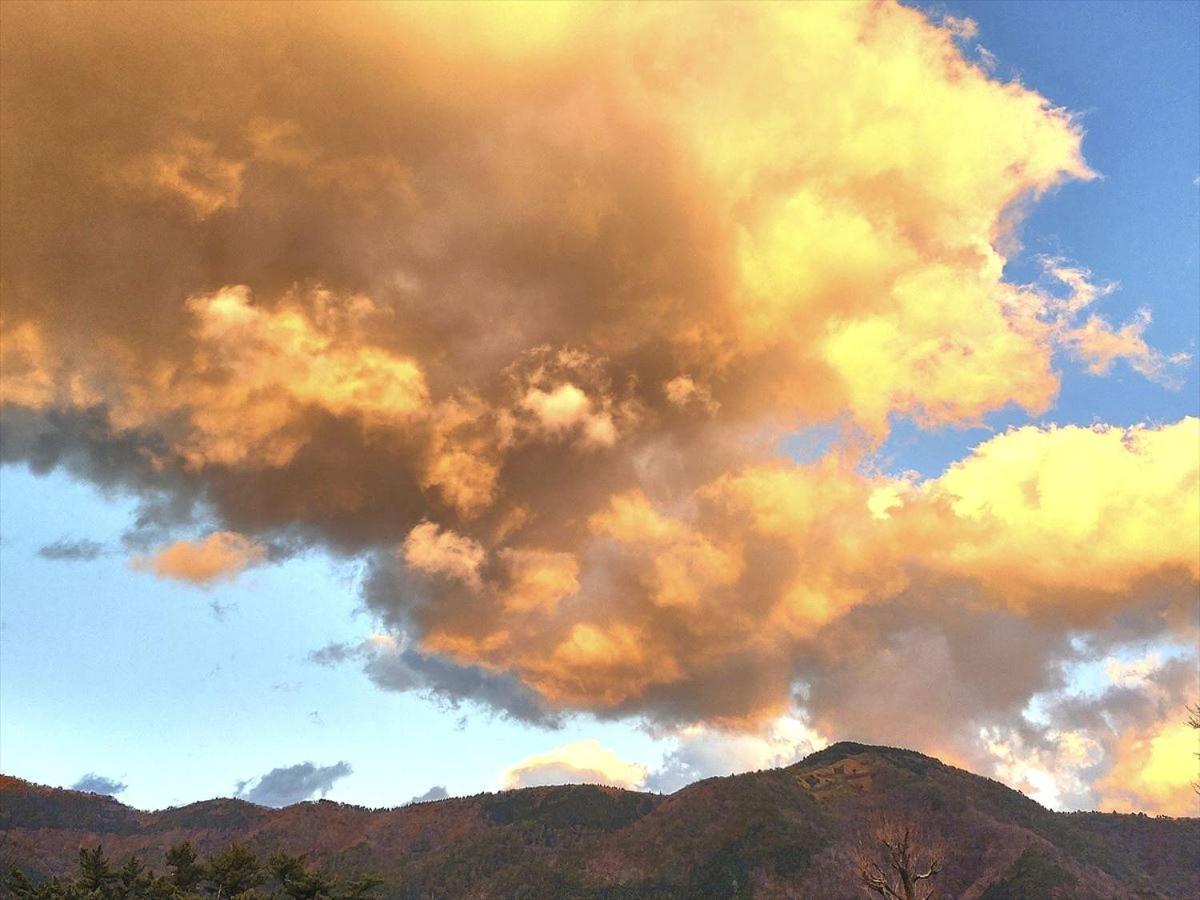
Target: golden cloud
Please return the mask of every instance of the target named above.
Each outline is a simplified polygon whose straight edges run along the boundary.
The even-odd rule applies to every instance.
[[[1126,812],[1149,811],[1172,816],[1196,816],[1200,805],[1194,790],[1197,746],[1196,732],[1185,722],[1171,720],[1158,723],[1152,727],[1123,735],[1119,741],[1113,766],[1097,784],[1100,808]]]
[[[595,740],[581,740],[526,759],[507,768],[502,775],[502,785],[506,789],[565,783],[591,783],[638,790],[644,785],[648,771],[642,765],[626,762],[615,752],[602,746]]]
[[[388,629],[410,633],[410,664],[454,666],[455,681],[527,701],[507,678],[548,706],[747,726],[786,714],[799,661],[851,640],[836,630],[852,616],[924,591],[978,612],[1101,629],[1161,587],[1176,623],[1198,576],[1197,421],[1124,428],[1020,428],[995,437],[933,479],[887,477],[866,464],[898,417],[929,427],[973,425],[1006,406],[1044,414],[1057,397],[1060,365],[1082,364],[1099,376],[1121,360],[1164,382],[1185,362],[1145,343],[1145,315],[1115,327],[1096,308],[1113,288],[1079,266],[1047,259],[1045,284],[1012,284],[1002,277],[1022,209],[1067,181],[1092,179],[1074,117],[1019,83],[1002,83],[963,57],[955,42],[975,27],[949,17],[940,26],[897,2],[732,5],[206,5],[10,4],[5,17],[0,105],[4,321],[0,327],[7,458],[60,462],[101,480],[193,498],[246,542],[278,535],[377,560],[368,602]],[[838,447],[808,466],[778,457],[779,438],[811,424],[841,429]]]
[[[136,568],[151,572],[160,578],[180,580],[203,586],[217,581],[233,579],[248,567],[266,562],[266,549],[256,541],[241,534],[229,532],[215,532],[202,540],[190,541],[176,541],[148,556],[135,556],[130,562]]]

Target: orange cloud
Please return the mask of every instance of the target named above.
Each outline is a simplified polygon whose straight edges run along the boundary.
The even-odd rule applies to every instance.
[[[1046,284],[1003,280],[1021,210],[1066,181],[1092,179],[1074,117],[1022,84],[997,82],[959,50],[975,25],[890,3],[556,5],[150,6],[133,18],[112,4],[17,4],[5,14],[0,150],[5,458],[64,465],[106,483],[202,498],[230,535],[288,535],[377,561],[367,603],[391,631],[409,630],[402,686],[453,676],[456,699],[472,688],[530,711],[537,704],[752,728],[788,710],[799,665],[849,651],[851,618],[926,594],[973,612],[1100,629],[1139,608],[1154,587],[1175,628],[1197,576],[1197,422],[1134,429],[1021,428],[989,440],[937,478],[887,477],[865,463],[899,417],[925,428],[978,424],[1000,408],[1046,413],[1059,392],[1058,365],[1083,365],[1101,376],[1119,359],[1163,382],[1183,363],[1144,342],[1145,317],[1114,327],[1096,307],[1113,288],[1063,260],[1046,260]],[[810,425],[840,428],[838,446],[809,466],[778,457],[779,439]],[[123,85],[119,104],[106,90],[63,91],[70,84]],[[170,559],[203,555],[185,543]]]
[[[192,541],[177,541],[148,556],[133,557],[132,566],[150,572],[161,578],[187,581],[200,586],[206,586],[218,581],[231,580],[248,567],[266,562],[266,550],[257,541],[240,534],[229,532],[215,532],[202,540]]]
[[[1139,585],[1157,579],[1194,586],[1200,572],[1195,536],[1200,530],[1200,420],[1189,419],[1159,428],[1018,428],[987,441],[941,475],[924,481],[866,476],[834,456],[810,465],[772,464],[721,477],[698,490],[691,514],[672,516],[639,492],[618,494],[589,520],[592,536],[578,565],[572,557],[552,564],[544,552],[504,549],[500,558],[548,568],[504,588],[502,581],[472,581],[486,566],[483,546],[471,544],[468,566],[409,560],[419,568],[472,584],[481,597],[497,593],[508,610],[555,609],[560,596],[572,596],[570,613],[530,626],[501,617],[491,626],[506,634],[504,642],[481,643],[479,618],[433,615],[440,634],[474,634],[455,659],[517,672],[552,703],[602,709],[647,701],[658,692],[689,684],[700,692],[705,670],[715,665],[789,666],[796,647],[860,607],[886,603],[918,585],[969,584],[994,608],[1032,617],[1097,627],[1139,602]],[[772,692],[744,695],[740,712],[760,721],[787,706],[788,685],[785,679]],[[1172,601],[1174,621],[1184,623],[1184,594]]]
[[[1003,283],[1001,247],[1015,201],[1091,173],[1079,154],[1080,132],[1070,116],[1020,86],[995,83],[959,55],[949,31],[896,4],[761,5],[749,14],[716,5],[669,17],[648,6],[600,17],[585,5],[565,4],[525,35],[477,10],[461,18],[452,45],[430,23],[441,19],[436,7],[363,11],[318,26],[321,36],[367,58],[411,27],[429,43],[403,52],[415,84],[449,69],[453,84],[479,85],[488,108],[476,134],[471,90],[426,95],[429,153],[388,157],[386,143],[338,159],[335,138],[311,106],[259,111],[218,139],[171,135],[120,164],[147,172],[147,188],[183,196],[195,218],[175,224],[235,240],[238,222],[267,229],[255,238],[271,259],[247,260],[225,284],[197,283],[183,306],[192,317],[192,359],[165,359],[127,327],[110,331],[114,341],[132,346],[119,382],[98,391],[125,427],[158,428],[172,411],[188,410],[191,428],[172,442],[191,463],[286,465],[310,435],[299,408],[312,407],[401,430],[434,399],[449,403],[455,388],[477,389],[541,351],[607,369],[606,380],[580,383],[580,363],[533,371],[514,398],[483,390],[479,413],[500,446],[511,426],[577,447],[606,448],[654,426],[661,403],[697,417],[724,412],[732,425],[846,416],[879,438],[895,413],[933,424],[967,424],[1009,403],[1044,412],[1058,388],[1051,358],[1062,340],[1052,324],[1026,314],[1031,291]],[[477,514],[496,497],[497,448],[433,449],[421,440],[423,484],[440,489],[458,510]],[[325,281],[304,252],[291,283],[278,279],[290,242],[316,242],[352,268],[350,292],[293,293],[294,280]],[[347,209],[395,235],[394,252],[346,254],[325,221]],[[105,362],[74,338],[71,320],[49,316],[51,356],[86,374]],[[278,217],[280,172],[306,202],[311,238],[289,238]],[[455,147],[489,154],[462,197],[417,186],[454,183]],[[1104,325],[1092,323],[1070,340],[1088,360],[1146,353],[1142,348],[1098,348]],[[165,76],[144,84],[146,109],[202,102],[163,94],[176,82]],[[232,6],[220,16],[197,15],[195,34],[221,33],[243,14]],[[115,310],[158,301],[132,283],[106,300]],[[531,283],[519,234],[533,235],[544,264]],[[562,101],[548,101],[537,85],[548,64],[563,81]],[[397,115],[415,135],[426,125],[402,109],[372,101],[374,115]],[[701,73],[690,63],[715,33],[727,36]],[[48,312],[21,292],[13,304],[19,319]],[[104,13],[88,13],[100,40],[117,40]],[[438,143],[443,113],[468,130]],[[37,63],[14,56],[14,84],[32,91],[22,74]],[[465,241],[479,244],[476,260],[450,260]],[[404,184],[395,196],[383,188],[388,178]]]
[[[1016,429],[987,442],[936,480],[923,486],[926,501],[948,502],[961,535],[948,535],[943,549],[934,552],[932,566],[977,579],[1012,605],[1060,605],[1068,610],[1118,606],[1141,577],[1174,570],[1194,582],[1200,575],[1200,550],[1195,539],[1200,518],[1200,420],[1189,418],[1161,427]]]
[[[219,157],[212,142],[186,137],[180,139],[169,149],[131,164],[125,173],[130,186],[161,191],[165,194],[178,196],[187,203],[198,218],[205,218],[225,207],[236,207],[242,188],[242,179],[247,162]]]
[[[478,587],[480,583],[479,569],[487,552],[477,542],[448,530],[442,531],[434,523],[424,522],[413,529],[406,539],[403,547],[405,563],[414,569],[454,579],[470,587]]]
[[[506,610],[517,612],[552,612],[561,601],[578,591],[579,562],[570,554],[530,549],[510,549],[501,550],[500,557],[508,566],[509,580],[502,593],[501,600]]]
[[[1175,816],[1200,816],[1200,801],[1193,787],[1200,773],[1196,757],[1199,745],[1196,731],[1183,721],[1169,720],[1146,729],[1122,735],[1117,746],[1115,764],[1097,784],[1099,808],[1126,812],[1143,811]]]

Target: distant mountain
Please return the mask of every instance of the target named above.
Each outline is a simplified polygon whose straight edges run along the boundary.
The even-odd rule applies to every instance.
[[[1055,813],[1003,785],[912,751],[840,742],[790,767],[702,781],[665,796],[587,785],[541,787],[374,810],[321,801],[272,811],[240,800],[213,800],[153,813],[135,811],[108,797],[43,787],[0,775],[0,862],[39,876],[71,870],[80,847],[101,844],[114,861],[136,853],[158,868],[169,845],[188,839],[204,854],[241,840],[259,852],[304,852],[337,874],[377,873],[388,879],[381,896],[399,898],[629,898],[863,898],[853,855],[869,824],[881,817],[916,824],[926,838],[944,846],[945,866],[934,882],[942,899],[1200,897],[1200,820],[1097,813]]]

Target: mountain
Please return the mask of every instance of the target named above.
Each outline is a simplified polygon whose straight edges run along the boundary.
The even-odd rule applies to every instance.
[[[589,785],[542,787],[374,810],[321,801],[272,810],[234,799],[213,800],[155,812],[136,811],[108,797],[43,787],[0,775],[0,863],[40,876],[72,870],[80,847],[101,844],[114,861],[135,853],[160,869],[168,846],[189,839],[203,855],[240,840],[263,855],[280,849],[308,855],[337,874],[377,873],[388,879],[381,896],[401,898],[586,898],[597,900],[672,898],[846,898],[868,896],[858,884],[853,854],[870,824],[882,817],[916,825],[926,838],[943,846],[944,868],[934,881],[942,899],[1200,897],[1200,819],[1050,811],[1016,791],[913,751],[839,742],[790,767],[700,781],[667,796]]]

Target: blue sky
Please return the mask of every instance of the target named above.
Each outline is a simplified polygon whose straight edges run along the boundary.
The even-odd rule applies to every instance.
[[[1163,2],[999,2],[913,4],[933,13],[972,17],[978,24],[978,37],[964,42],[970,54],[981,45],[997,57],[996,78],[1017,79],[1078,116],[1086,132],[1083,148],[1088,163],[1102,178],[1089,182],[1071,182],[1035,205],[1020,231],[1022,252],[1011,260],[1005,275],[1012,281],[1028,282],[1039,278],[1039,256],[1061,256],[1090,268],[1101,281],[1116,281],[1121,288],[1101,301],[1109,317],[1123,323],[1140,307],[1150,307],[1154,319],[1147,333],[1149,343],[1168,352],[1196,353],[1200,319],[1200,108],[1200,4]],[[1040,421],[1059,424],[1103,422],[1120,425],[1174,420],[1200,409],[1200,367],[1187,365],[1181,387],[1172,391],[1150,383],[1122,365],[1104,378],[1089,375],[1081,366],[1061,365],[1062,389],[1056,404]],[[986,438],[991,430],[926,432],[900,420],[883,455],[896,466],[929,473],[962,456],[963,448]],[[1010,410],[987,417],[992,430],[1029,422],[1024,411]]]
[[[309,653],[331,642],[359,642],[374,628],[359,610],[355,564],[317,554],[248,572],[232,583],[207,590],[161,580],[130,568],[123,552],[82,563],[41,559],[36,550],[62,537],[90,539],[116,548],[135,511],[128,498],[108,497],[61,474],[38,477],[16,467],[4,467],[0,511],[0,591],[3,597],[0,727],[4,771],[40,783],[69,786],[90,771],[128,784],[120,799],[139,808],[155,808],[232,794],[237,782],[306,760],[322,765],[348,760],[355,773],[338,783],[330,798],[372,806],[400,805],[438,784],[459,795],[497,789],[504,762],[515,762],[560,743],[595,737],[628,757],[655,763],[662,752],[644,732],[625,726],[575,720],[554,733],[531,729],[471,709],[448,710],[414,695],[379,691],[353,666],[327,668],[308,661]]]
[[[354,771],[334,785],[329,798],[372,806],[398,805],[438,784],[457,795],[498,788],[504,766],[562,744],[593,737],[625,758],[655,769],[674,745],[654,738],[635,721],[602,722],[580,715],[555,732],[524,726],[469,706],[449,710],[417,695],[380,691],[353,665],[329,668],[310,662],[308,654],[331,642],[359,643],[377,627],[359,605],[357,564],[315,552],[205,588],[167,582],[131,567],[119,541],[135,515],[136,498],[102,492],[63,473],[36,476],[21,465],[0,468],[0,769],[39,783],[69,786],[91,771],[129,784],[122,801],[151,809],[232,793],[238,782],[306,760],[325,766],[345,759]],[[977,20],[980,32],[964,46],[983,46],[997,58],[996,77],[1018,79],[1078,115],[1086,131],[1083,153],[1102,179],[1068,185],[1039,203],[1020,231],[1024,250],[1008,266],[1010,281],[1034,280],[1039,255],[1063,256],[1122,286],[1099,303],[1107,317],[1121,323],[1144,305],[1154,312],[1147,342],[1168,353],[1197,353],[1200,336],[1200,3],[965,2],[922,6]],[[1152,383],[1118,362],[1109,377],[1092,377],[1079,365],[1063,362],[1061,396],[1040,422],[1064,424],[1166,422],[1200,411],[1200,369],[1192,359],[1177,390]],[[885,469],[932,475],[998,430],[1030,421],[1025,413],[1009,410],[989,415],[985,429],[923,431],[901,420],[877,456]],[[62,538],[94,540],[108,550],[93,560],[68,562],[43,558],[38,549]],[[800,435],[791,446],[800,457],[821,441]],[[1085,666],[1075,676],[1081,688],[1094,689],[1095,672]]]

